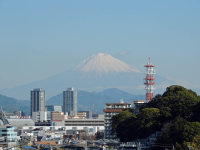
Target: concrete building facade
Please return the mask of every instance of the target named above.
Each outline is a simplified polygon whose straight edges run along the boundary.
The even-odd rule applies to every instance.
[[[70,116],[77,116],[77,90],[76,92],[73,88],[69,88],[65,91],[63,91],[63,110],[64,114],[68,114]]]
[[[51,112],[51,117],[52,119],[50,120],[55,121],[63,121],[67,119],[68,117],[66,114],[65,116],[63,112]]]
[[[134,109],[135,107],[135,113],[138,114],[140,110],[140,109],[145,103],[145,101],[143,100],[136,100],[138,101],[133,101],[135,106]]]
[[[62,106],[60,106],[48,105],[47,107],[46,105],[47,116],[47,120],[51,120],[51,112],[64,112],[62,110]]]
[[[47,117],[45,103],[45,90],[41,89],[33,89],[31,92],[31,115],[32,119],[36,122],[39,121],[43,121],[47,120]]]
[[[116,115],[123,111],[125,109],[131,108],[131,103],[126,103],[123,102],[119,103],[106,103],[105,106],[106,104],[106,109],[104,109],[104,127],[105,125],[104,138],[107,139],[116,139],[116,135],[114,133],[113,135],[111,131],[112,129],[111,120],[112,116]]]
[[[8,126],[0,126],[0,146],[7,147],[16,146],[17,142],[17,132],[15,130],[16,128],[12,126],[6,125]]]

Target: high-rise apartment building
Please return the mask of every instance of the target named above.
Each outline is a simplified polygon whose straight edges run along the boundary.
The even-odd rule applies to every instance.
[[[31,91],[31,115],[32,119],[36,122],[39,121],[43,121],[47,119],[46,115],[45,104],[45,90],[41,89],[35,89]]]
[[[124,103],[121,99],[120,103],[106,103],[105,106],[106,104],[106,109],[102,110],[104,111],[104,127],[105,125],[104,138],[107,139],[116,139],[116,134],[114,133],[112,133],[112,122],[111,120],[113,116],[118,114],[124,110],[124,109],[128,109],[131,108],[131,103]]]
[[[65,91],[63,91],[63,110],[64,114],[68,113],[69,116],[77,116],[77,90],[76,92],[73,88],[69,88]]]

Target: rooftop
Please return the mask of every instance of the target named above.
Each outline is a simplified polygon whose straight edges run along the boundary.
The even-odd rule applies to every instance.
[[[124,110],[122,109],[104,109],[103,112],[122,112]]]
[[[145,100],[138,100],[136,101],[132,101],[135,103],[145,103]]]
[[[7,119],[10,125],[18,127],[27,126],[34,126],[35,124],[33,120],[31,119]]]
[[[105,105],[131,105],[131,103],[105,103]]]
[[[38,142],[34,142],[35,144],[46,145],[54,145],[55,147],[56,143],[55,141],[40,141]]]

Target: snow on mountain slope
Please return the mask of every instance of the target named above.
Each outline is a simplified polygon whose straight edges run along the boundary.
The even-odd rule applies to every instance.
[[[99,74],[111,72],[140,72],[139,70],[129,65],[128,64],[117,59],[108,54],[100,53],[96,54],[98,55],[93,55],[82,61],[76,68],[81,71],[84,72],[95,72]]]
[[[9,96],[14,97],[20,99],[30,99],[30,90],[37,88],[41,88],[45,89],[46,93],[46,98],[54,96],[66,89],[70,87],[74,87],[74,88],[83,90],[92,91],[99,91],[110,88],[117,88],[136,95],[145,93],[143,82],[144,74],[138,70],[131,66],[115,58],[108,54],[99,53],[88,58],[81,62],[75,69],[65,70],[61,73],[42,80],[37,81],[8,89],[1,90],[0,93]],[[156,78],[156,88],[155,92],[162,92],[168,85],[172,85],[174,82],[168,80],[162,77],[161,78],[157,73]]]

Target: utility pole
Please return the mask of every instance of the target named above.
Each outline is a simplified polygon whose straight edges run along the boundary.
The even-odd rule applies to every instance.
[[[141,150],[140,142],[138,141],[136,145],[137,149],[137,150]]]
[[[189,149],[190,150],[194,149],[193,148],[191,145],[190,147],[190,143],[188,147]],[[191,149],[191,148],[192,148],[193,149]]]
[[[175,150],[174,145],[173,145],[172,149],[173,147],[173,150]]]

